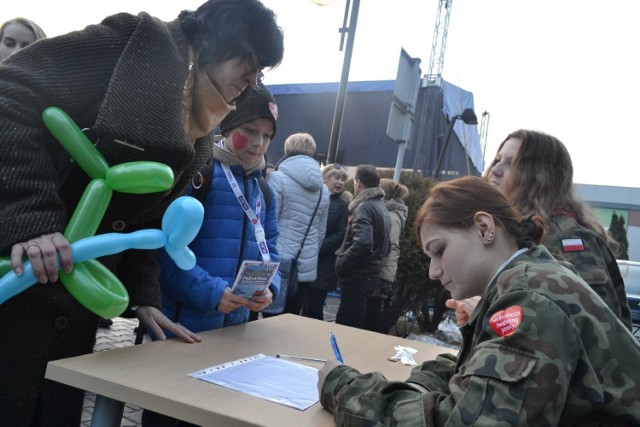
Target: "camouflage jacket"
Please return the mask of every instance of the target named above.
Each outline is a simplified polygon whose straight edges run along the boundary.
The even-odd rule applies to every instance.
[[[640,425],[640,344],[579,276],[555,260],[545,248],[541,246],[526,251],[513,259],[491,282],[467,325],[462,328],[463,344],[458,356],[442,355],[415,368],[406,382],[389,382],[379,373],[363,374],[343,364],[330,372],[323,385],[320,398],[323,406],[333,413],[337,425],[360,426],[396,425],[419,426],[551,426]],[[430,391],[426,393],[419,392],[409,384],[416,382]]]
[[[623,280],[614,255],[604,240],[594,231],[580,225],[573,217],[565,215],[554,215],[547,223],[547,230],[543,243],[557,259],[563,259],[573,264],[580,275],[603,300],[631,331],[631,316]],[[579,240],[578,245],[571,245],[569,239]]]

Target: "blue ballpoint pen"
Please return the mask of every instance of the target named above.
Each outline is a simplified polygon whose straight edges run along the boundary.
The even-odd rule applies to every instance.
[[[344,363],[343,359],[339,350],[336,338],[333,332],[329,330],[329,338],[334,354],[336,358],[340,363]]]

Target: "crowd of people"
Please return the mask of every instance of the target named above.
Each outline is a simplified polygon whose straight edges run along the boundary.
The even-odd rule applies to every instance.
[[[276,132],[279,114],[275,97],[261,81],[263,69],[280,65],[284,54],[283,33],[273,12],[257,0],[208,0],[195,11],[182,11],[174,21],[162,22],[146,13],[113,15],[86,29],[49,39],[36,23],[19,17],[0,26],[0,187],[0,255],[9,258],[12,270],[20,276],[28,260],[40,285],[25,290],[0,306],[3,348],[0,352],[0,425],[79,425],[84,392],[43,378],[48,361],[90,353],[100,319],[56,283],[75,269],[67,227],[93,176],[74,163],[39,118],[44,109],[54,104],[70,115],[109,165],[140,161],[161,162],[171,169],[175,182],[164,192],[133,194],[114,191],[95,234],[157,228],[168,205],[182,194],[197,198],[204,207],[204,223],[190,246],[197,260],[194,268],[182,270],[166,251],[131,250],[99,260],[123,282],[130,296],[129,314],[138,318],[155,341],[175,337],[189,344],[200,341],[198,333],[275,315],[270,309],[278,296],[286,298],[282,311],[321,320],[329,291],[341,293],[335,323],[387,334],[391,326],[383,313],[392,303],[409,208],[404,202],[410,190],[367,163],[350,169],[336,163],[320,166],[313,136],[300,131],[285,138],[283,159],[267,164],[266,153]],[[543,132],[519,129],[506,137],[483,177],[467,177],[434,184],[412,225],[416,240],[429,259],[429,276],[452,294],[446,305],[454,310],[464,340],[458,356],[444,355],[415,368],[406,382],[389,381],[378,373],[363,373],[332,359],[319,371],[318,386],[321,404],[333,414],[337,425],[637,425],[640,415],[640,346],[630,333],[631,321],[623,282],[614,254],[616,244],[599,223],[590,207],[575,194],[571,157],[561,141]],[[297,261],[296,288],[287,286],[278,272],[271,276],[264,289],[249,296],[235,293],[233,286],[239,271],[250,261],[266,271],[284,259]],[[145,410],[144,426],[181,425],[179,421]],[[497,325],[505,311],[518,318],[506,328]],[[353,183],[353,193],[344,189],[348,180]]]

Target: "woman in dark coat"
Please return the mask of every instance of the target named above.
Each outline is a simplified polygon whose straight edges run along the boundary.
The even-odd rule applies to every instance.
[[[210,0],[195,11],[183,11],[177,20],[166,23],[143,12],[136,16],[124,13],[108,17],[102,23],[58,37],[41,40],[9,56],[0,66],[0,256],[11,256],[13,271],[20,275],[24,256],[28,257],[40,282],[0,305],[0,385],[0,426],[56,425],[79,426],[84,392],[43,379],[48,361],[92,352],[99,318],[73,299],[59,281],[55,259],[58,255],[66,272],[74,266],[69,244],[63,234],[90,177],[76,165],[44,126],[40,115],[46,107],[55,106],[65,111],[90,138],[109,166],[132,161],[157,161],[171,167],[175,179],[170,191],[147,194],[114,193],[96,234],[112,231],[125,232],[158,227],[166,207],[181,194],[195,172],[211,157],[212,130],[234,108],[233,102],[247,88],[255,85],[262,68],[277,65],[283,57],[283,38],[273,13],[256,0]],[[159,268],[153,252],[133,250],[101,260],[127,288],[132,308],[156,337],[164,338],[163,327],[189,343],[198,340],[197,336],[167,319],[160,311]]]
[[[340,246],[343,240],[347,225],[348,211],[348,202],[344,195],[344,184],[348,177],[346,170],[340,164],[329,164],[323,170],[324,182],[330,192],[330,200],[326,231],[319,253],[316,281],[310,285],[307,296],[307,302],[303,307],[302,316],[323,320],[323,308],[328,292],[336,290],[337,286],[337,279],[335,271],[335,252]]]

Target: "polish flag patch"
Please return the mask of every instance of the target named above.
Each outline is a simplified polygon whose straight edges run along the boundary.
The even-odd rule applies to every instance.
[[[581,252],[585,251],[585,248],[583,240],[578,238],[579,239],[563,239],[562,242],[563,252]]]
[[[494,332],[498,335],[502,337],[511,335],[516,331],[522,320],[523,311],[521,306],[513,306],[498,312],[491,316],[489,323]]]

